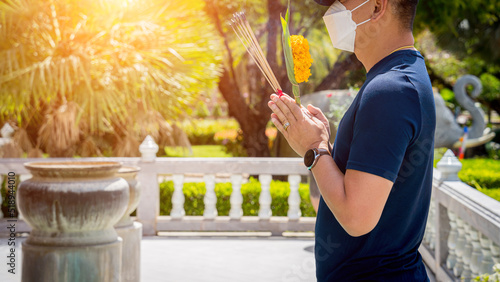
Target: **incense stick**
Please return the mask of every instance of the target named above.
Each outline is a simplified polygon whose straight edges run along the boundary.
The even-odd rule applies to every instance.
[[[253,31],[248,22],[244,13],[234,13],[230,25],[236,34],[239,39],[245,47],[246,50],[252,58],[270,85],[276,93],[281,92],[281,88],[263,52]]]

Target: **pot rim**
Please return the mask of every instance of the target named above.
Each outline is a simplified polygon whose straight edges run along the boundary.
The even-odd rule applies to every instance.
[[[140,171],[141,169],[140,167],[134,166],[122,166],[118,171],[117,173],[136,173]]]
[[[31,174],[44,177],[59,177],[67,178],[78,177],[76,178],[92,176],[99,177],[112,176],[122,166],[120,162],[104,161],[58,161],[52,162],[42,161],[40,162],[32,162],[24,163],[25,168],[29,170]]]
[[[93,168],[108,168],[110,169],[115,168],[119,168],[122,166],[120,162],[104,161],[65,161],[45,162],[30,162],[24,163],[24,166],[29,169],[42,170],[52,169],[56,168],[66,170],[73,170]]]

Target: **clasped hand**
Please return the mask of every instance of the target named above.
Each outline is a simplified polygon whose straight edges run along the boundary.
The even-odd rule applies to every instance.
[[[276,94],[272,94],[268,106],[272,109],[271,119],[273,123],[286,139],[289,144],[296,153],[303,157],[307,150],[314,148],[318,148],[329,149],[329,142],[330,130],[328,121],[320,109],[311,105],[305,108],[296,104],[294,99],[285,94],[280,97]]]

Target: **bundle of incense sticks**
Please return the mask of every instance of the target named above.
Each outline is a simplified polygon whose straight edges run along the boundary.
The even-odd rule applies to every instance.
[[[281,96],[282,92],[281,88],[261,48],[255,35],[248,22],[244,13],[242,12],[234,13],[230,25],[233,29],[238,37],[245,47],[247,51],[261,71],[268,82],[275,92],[276,93]]]

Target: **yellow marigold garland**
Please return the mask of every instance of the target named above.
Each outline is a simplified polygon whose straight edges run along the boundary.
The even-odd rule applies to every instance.
[[[307,39],[300,35],[291,35],[290,37],[291,43],[291,47],[293,55],[294,70],[295,78],[297,83],[306,82],[311,75],[310,67],[311,67],[313,61],[310,54],[309,49],[309,45]]]

